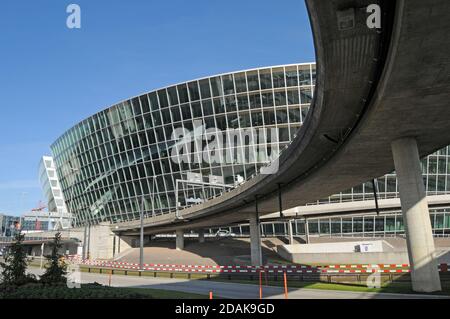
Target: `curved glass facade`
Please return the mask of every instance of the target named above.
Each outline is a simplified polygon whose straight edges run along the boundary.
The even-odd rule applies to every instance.
[[[113,223],[138,219],[142,206],[146,216],[162,214],[176,209],[176,203],[181,207],[206,200],[222,193],[225,189],[252,177],[265,164],[284,146],[288,145],[306,118],[314,90],[315,80],[315,64],[294,64],[241,71],[191,81],[152,91],[117,104],[86,119],[69,130],[51,146],[67,208],[71,207],[75,226],[108,221]],[[422,160],[426,188],[429,195],[448,193],[450,188],[450,148],[446,147]],[[370,182],[310,204],[372,199],[374,194]],[[392,173],[376,179],[380,198],[399,197],[396,175]],[[181,129],[195,137],[187,141],[173,134]],[[203,152],[209,141],[220,141],[216,146],[216,152]],[[202,125],[200,145],[196,144],[195,133],[198,125]],[[242,143],[224,143],[236,138]],[[216,161],[211,160],[213,153],[221,159]],[[231,158],[223,159],[232,153]]]
[[[153,91],[119,103],[86,119],[69,130],[51,146],[68,208],[72,207],[75,225],[104,221],[117,222],[138,219],[142,205],[146,215],[161,214],[175,209],[175,201],[180,206],[185,206],[220,194],[223,190],[249,178],[257,172],[260,167],[271,160],[262,154],[274,156],[282,146],[289,143],[306,117],[314,90],[315,64],[296,64],[248,70],[199,79]],[[173,148],[181,141],[172,134],[180,129],[194,133],[199,122],[205,128],[206,140],[219,140],[219,132],[226,141],[240,139],[241,143],[218,143],[217,148],[219,157],[233,155],[225,160],[213,161],[205,159],[201,151],[205,145],[205,139],[200,142],[202,147],[188,149],[189,160],[174,160]],[[196,183],[176,182],[189,178],[187,172],[201,174]],[[276,136],[269,136],[268,129],[275,129]],[[202,184],[213,180],[219,185]]]

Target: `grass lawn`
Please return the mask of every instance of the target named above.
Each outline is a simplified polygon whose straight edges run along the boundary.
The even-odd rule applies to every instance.
[[[305,288],[312,289],[333,290],[348,291],[363,292],[386,293],[418,294],[416,292],[412,291],[410,282],[397,282],[384,284],[379,288],[369,288],[365,285],[351,284],[326,283],[324,282],[309,282],[293,281],[288,283],[288,288]],[[221,278],[210,278],[214,281],[227,282],[232,282],[258,285],[260,283],[256,280],[229,280]],[[442,291],[434,293],[432,294],[445,295],[450,295],[450,282],[446,281],[442,281]],[[276,286],[283,287],[284,283],[281,281],[268,281],[267,286]],[[263,280],[263,288],[265,284]]]

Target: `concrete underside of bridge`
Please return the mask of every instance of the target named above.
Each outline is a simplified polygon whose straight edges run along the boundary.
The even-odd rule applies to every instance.
[[[353,1],[349,0],[329,1],[307,0],[315,42],[317,63],[317,81],[316,90],[308,117],[291,144],[280,156],[278,171],[269,175],[259,175],[228,193],[203,203],[180,211],[181,219],[175,218],[175,212],[145,219],[145,234],[152,234],[232,224],[246,220],[250,213],[254,213],[254,201],[258,198],[259,213],[263,215],[278,211],[278,185],[282,188],[283,208],[289,208],[299,206],[344,190],[390,172],[395,169],[391,146],[392,141],[411,136],[417,144],[419,156],[425,156],[449,144],[450,96],[450,36],[450,3],[446,0],[415,0],[379,1],[383,12],[383,24],[381,30],[369,29],[365,23],[367,16],[365,7],[375,1]],[[354,12],[355,24],[353,28],[345,29],[339,28],[338,13],[350,9]],[[139,221],[118,224],[114,231],[129,235],[139,234]],[[410,222],[418,227],[408,226],[408,236],[421,226],[421,219],[413,218]],[[438,286],[434,284],[426,287],[418,282],[414,289],[424,291],[436,290]],[[400,182],[402,205],[409,189]],[[409,208],[403,208],[403,212],[409,217]],[[423,216],[423,205],[422,212],[411,216]],[[411,261],[414,268],[415,257]]]

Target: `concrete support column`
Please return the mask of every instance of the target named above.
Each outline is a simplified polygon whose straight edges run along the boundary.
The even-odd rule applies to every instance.
[[[251,262],[252,266],[261,266],[262,264],[261,240],[260,228],[260,224],[258,214],[256,213],[250,213],[249,220],[250,235],[251,253]]]
[[[204,243],[205,241],[205,237],[204,230],[202,229],[200,230],[198,230],[198,239],[199,243]]]
[[[308,244],[309,244],[309,228],[308,219],[305,218],[305,243]]]
[[[182,230],[177,230],[176,233],[176,250],[184,250],[184,231]]]
[[[289,220],[288,223],[288,231],[289,243],[290,245],[294,244],[293,233],[292,220]]]
[[[415,138],[403,138],[391,142],[392,150],[399,187],[402,211],[405,228],[409,259],[411,268],[412,287],[414,291],[421,292],[427,292],[440,291],[441,287],[436,257],[429,212],[423,180],[417,144]]]
[[[86,260],[87,256],[87,224],[86,226],[85,224],[84,229],[83,245],[82,258],[84,260]]]

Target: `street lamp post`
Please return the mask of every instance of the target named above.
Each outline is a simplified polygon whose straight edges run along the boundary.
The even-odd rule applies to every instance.
[[[74,187],[75,177],[74,177],[71,191],[70,200],[70,208],[69,225],[69,237],[70,239],[70,235],[71,221],[72,223],[71,217],[73,213],[73,203]],[[72,172],[78,172],[79,170],[78,168],[74,168],[72,167],[70,168]],[[62,228],[62,215],[61,213],[60,222]]]
[[[141,207],[140,216],[140,271],[144,270],[143,269],[143,257],[144,251],[143,253],[144,241],[144,197],[142,197]]]

